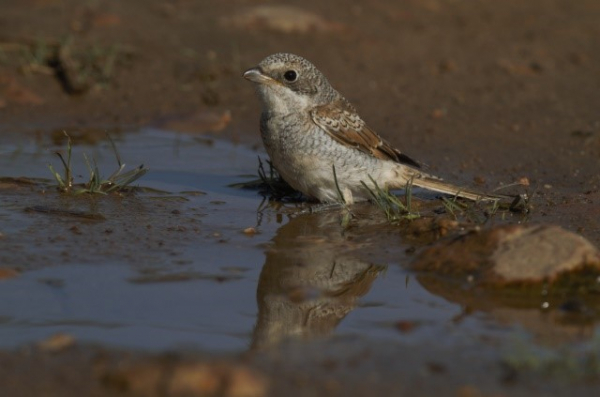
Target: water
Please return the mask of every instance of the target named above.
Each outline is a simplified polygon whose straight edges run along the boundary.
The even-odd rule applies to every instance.
[[[552,343],[582,340],[595,334],[594,325],[561,324],[560,319],[546,316],[535,307],[517,308],[490,306],[479,307],[453,296],[452,288],[442,293],[405,270],[409,245],[395,227],[384,224],[343,230],[338,211],[304,215],[294,207],[261,206],[262,198],[257,192],[229,187],[232,183],[245,182],[256,170],[258,152],[224,142],[212,141],[156,130],[123,135],[116,141],[122,158],[132,167],[143,163],[151,170],[138,184],[170,193],[148,193],[130,197],[63,198],[46,185],[27,187],[10,185],[0,190],[0,258],[2,266],[23,270],[19,276],[0,281],[0,348],[10,348],[40,340],[60,332],[70,334],[82,341],[156,351],[188,346],[215,351],[240,351],[271,346],[289,337],[307,339],[356,335],[364,338],[441,346],[499,344],[521,337],[554,338]],[[0,145],[0,177],[49,178],[48,162],[58,168],[58,159],[51,153],[59,148],[44,142],[19,142]],[[105,142],[95,146],[75,146],[72,159],[78,176],[86,173],[82,152],[97,159],[100,169],[112,170],[115,166],[109,143]],[[101,212],[107,220],[93,222],[65,217],[23,212],[23,208],[33,205]],[[250,226],[258,233],[243,233]]]

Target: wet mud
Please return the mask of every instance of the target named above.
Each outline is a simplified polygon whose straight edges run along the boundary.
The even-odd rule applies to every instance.
[[[593,357],[598,305],[589,295],[574,292],[550,299],[545,287],[514,289],[470,287],[468,266],[463,278],[444,276],[444,272],[424,273],[412,264],[433,244],[504,224],[537,223],[540,215],[502,210],[490,215],[487,207],[452,213],[440,198],[416,190],[412,209],[421,217],[391,222],[375,204],[323,209],[306,201],[270,202],[256,190],[238,187],[253,179],[262,152],[221,141],[154,129],[146,129],[114,137],[121,159],[137,166],[144,156],[149,172],[128,191],[106,194],[61,194],[47,164],[60,164],[55,151],[65,151],[65,141],[27,140],[3,146],[3,177],[1,217],[3,221],[1,259],[4,271],[1,293],[0,333],[1,347],[16,352],[6,360],[43,360],[47,354],[65,356],[64,370],[87,357],[113,357],[87,380],[108,395],[113,392],[154,393],[147,370],[172,386],[171,395],[181,394],[177,371],[190,371],[197,387],[199,375],[222,380],[223,385],[210,392],[228,394],[229,377],[239,353],[251,358],[252,373],[245,382],[259,382],[261,393],[275,393],[278,382],[270,377],[275,353],[295,356],[280,369],[296,383],[294,368],[305,368],[323,350],[321,358],[334,368],[347,360],[345,350],[362,346],[356,354],[377,368],[386,360],[387,349],[409,350],[418,355],[431,348],[435,357],[466,357],[483,348],[499,379],[528,370],[529,356],[504,364],[521,350],[516,341],[526,341],[528,349],[553,350],[576,345],[583,355],[574,375],[565,370],[567,379],[592,371],[584,364]],[[74,144],[71,161],[76,183],[86,180],[85,154],[108,173],[117,165],[110,141],[106,138],[95,144]],[[160,357],[140,356],[123,365],[121,349],[135,349],[159,354],[163,352],[206,351],[212,359],[173,357],[167,366]],[[327,391],[330,383],[345,391],[348,386],[326,370],[317,386],[306,386],[302,392]],[[432,359],[422,364],[430,373],[445,373],[447,365]],[[561,356],[539,364],[541,368],[563,365]],[[18,358],[24,348],[33,350],[33,358]],[[382,390],[396,390],[398,384],[391,378]],[[375,384],[360,382],[364,393]],[[527,351],[533,357],[547,352]],[[461,258],[455,255],[456,266],[461,266]]]

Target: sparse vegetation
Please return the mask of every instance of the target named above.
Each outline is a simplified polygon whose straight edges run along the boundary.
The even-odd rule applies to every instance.
[[[258,190],[260,194],[267,198],[284,202],[295,201],[302,201],[303,199],[301,194],[295,190],[284,181],[277,172],[270,161],[266,160],[268,166],[268,170],[265,170],[265,166],[261,158],[258,156],[258,178],[249,181],[230,185],[232,187],[246,189]]]
[[[131,184],[143,176],[149,170],[142,165],[130,171],[123,172],[126,165],[122,163],[114,141],[108,136],[118,164],[118,169],[112,173],[109,177],[105,178],[101,176],[100,171],[94,158],[90,160],[86,154],[84,154],[85,161],[89,172],[89,178],[86,183],[76,184],[74,182],[71,160],[72,160],[72,141],[69,135],[65,132],[67,139],[67,153],[66,158],[59,152],[56,153],[60,159],[64,170],[64,174],[58,173],[50,163],[48,166],[56,181],[61,192],[69,194],[81,194],[85,193],[94,194],[106,194],[114,192],[123,192],[128,190]]]
[[[509,213],[528,213],[531,208],[528,195],[516,195],[511,203],[511,196],[506,196],[508,200],[466,201],[456,196],[452,197],[442,197],[443,208],[441,212],[447,213],[455,220],[462,220],[474,224],[480,225],[499,215],[503,219]],[[398,196],[386,189],[380,187],[374,179],[370,178],[369,183],[361,183],[371,196],[371,201],[383,212],[390,223],[396,223],[413,220],[423,216],[415,209],[413,203],[413,186],[412,181],[407,182],[403,196]],[[298,202],[304,200],[302,194],[296,191],[284,181],[273,167],[271,162],[267,159],[268,170],[259,156],[258,178],[250,181],[231,185],[233,187],[258,190],[265,198],[283,202]],[[347,204],[337,176],[336,169],[332,165],[332,172],[338,197],[338,203],[314,206],[304,212],[317,212],[334,208],[345,210],[342,222],[343,227],[348,226],[351,219],[355,216]]]
[[[9,59],[14,59],[22,73],[27,74],[34,73],[54,76],[59,82],[66,93],[70,95],[78,95],[86,92],[93,88],[106,86],[113,79],[116,65],[127,61],[133,53],[132,49],[119,44],[115,44],[108,46],[101,46],[97,44],[82,46],[77,46],[73,36],[67,36],[61,40],[49,39],[25,39],[15,42],[0,42],[0,62],[9,62]]]
[[[455,196],[450,198],[442,197],[442,202],[447,213],[456,220],[458,220],[460,216],[465,217],[471,222],[477,224],[482,224],[497,212],[498,208],[498,201],[490,201],[485,204],[490,207],[482,210],[479,206],[481,202],[473,202],[469,203],[457,200],[459,198]]]
[[[350,222],[354,216],[354,215],[348,206],[345,198],[340,188],[335,167],[332,163],[332,170],[339,201],[344,210],[345,210],[341,218],[340,222],[343,229],[346,229],[350,224]]]
[[[373,188],[371,188],[364,182],[362,182],[363,186],[369,191],[373,201],[385,214],[388,221],[395,223],[404,220],[411,220],[421,217],[418,212],[413,211],[412,204],[412,182],[408,180],[405,190],[405,200],[404,202],[397,196],[385,189],[382,189],[371,176],[370,178]]]
[[[484,224],[496,215],[500,215],[503,220],[508,213],[516,213],[527,214],[531,209],[530,198],[525,194],[521,195],[516,195],[512,201],[502,200],[503,199],[480,201],[462,201],[456,196],[450,198],[442,197],[442,201],[445,209],[445,212],[452,216],[456,221],[461,217],[466,218],[469,222],[477,224]],[[511,196],[506,197],[511,199]]]

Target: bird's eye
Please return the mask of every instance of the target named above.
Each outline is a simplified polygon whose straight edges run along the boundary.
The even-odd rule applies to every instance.
[[[298,75],[296,71],[292,70],[289,70],[285,72],[283,76],[285,80],[286,80],[289,82],[293,82],[297,80]]]

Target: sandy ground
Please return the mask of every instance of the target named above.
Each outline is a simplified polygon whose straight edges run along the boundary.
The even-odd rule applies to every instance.
[[[50,134],[64,128],[76,136],[78,131],[124,130],[147,125],[211,134],[248,145],[260,145],[258,130],[258,104],[251,86],[240,74],[269,54],[280,51],[293,52],[312,60],[356,107],[372,127],[407,154],[429,165],[432,172],[454,181],[488,190],[526,178],[531,185],[525,190],[538,193],[537,213],[600,244],[599,206],[600,196],[600,93],[600,3],[595,0],[468,1],[442,0],[377,0],[358,2],[305,0],[284,2],[241,0],[103,1],[51,0],[3,0],[0,21],[0,139]],[[0,354],[0,368],[14,368],[0,377],[0,383],[11,386],[11,395],[115,395],[127,392],[148,394],[113,374],[116,367],[105,363],[124,353],[82,349],[58,354],[27,350]],[[429,387],[430,378],[415,381],[410,371],[397,380],[393,373],[371,378],[363,389],[340,386],[340,379],[354,372],[344,368],[315,386],[295,373],[310,361],[308,357],[276,379],[270,393],[279,394],[289,382],[298,386],[297,395],[383,392],[401,390],[407,395],[432,394],[451,384],[450,394],[466,396],[525,394],[527,382],[515,390],[510,376],[498,369],[482,376],[483,391],[469,385],[473,377],[447,375],[445,367],[424,363],[425,370],[442,376]],[[223,370],[223,383],[209,393],[233,396],[229,370]],[[24,382],[31,372],[22,368],[39,368],[42,388]],[[163,363],[157,380],[163,387],[173,368]],[[277,368],[271,360],[251,364],[267,372]],[[185,389],[162,389],[162,394],[185,394]],[[84,368],[82,378],[73,378],[73,367]],[[407,389],[398,387],[407,378],[413,379]],[[322,364],[327,370],[338,365],[326,360]],[[534,389],[546,393],[541,382]],[[266,391],[258,385],[258,396]]]
[[[256,125],[259,110],[251,85],[240,77],[241,72],[275,51],[295,52],[311,60],[328,76],[334,86],[358,107],[364,119],[395,145],[446,176],[458,176],[466,181],[477,175],[493,187],[527,176],[534,187],[549,184],[562,193],[583,193],[598,188],[599,137],[598,96],[600,53],[598,46],[600,7],[596,1],[506,1],[501,4],[491,1],[462,2],[450,1],[369,1],[347,6],[345,2],[288,1],[285,5],[302,10],[297,13],[272,2],[228,1],[81,2],[64,0],[4,1],[0,25],[3,58],[0,66],[3,130],[44,129],[55,127],[142,124],[184,117],[197,129],[218,129],[223,136],[251,143],[259,142]],[[69,95],[56,77],[56,70],[37,67],[16,44],[57,43],[71,38],[71,44],[64,63],[81,61],[96,49],[119,48],[115,63],[101,85],[90,77],[89,89]],[[204,113],[231,114],[231,123],[209,123],[209,117],[190,117]],[[94,65],[102,67],[104,59],[100,58]]]

